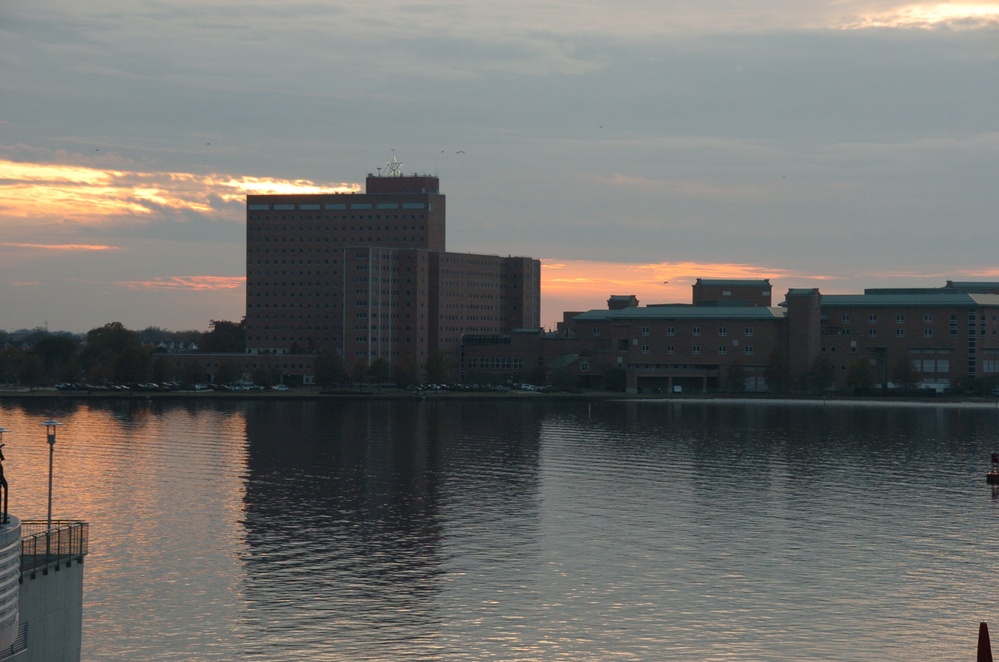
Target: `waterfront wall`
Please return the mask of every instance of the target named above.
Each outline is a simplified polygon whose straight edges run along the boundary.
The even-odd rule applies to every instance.
[[[69,662],[81,660],[83,593],[83,563],[75,563],[68,568],[64,562],[58,569],[52,568],[46,574],[41,571],[37,572],[33,580],[28,572],[24,574],[23,583],[20,588],[20,620],[25,632],[25,649],[6,659],[18,662]]]

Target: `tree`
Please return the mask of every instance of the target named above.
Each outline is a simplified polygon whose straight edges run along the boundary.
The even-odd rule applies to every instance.
[[[182,381],[189,384],[193,384],[204,383],[206,374],[201,362],[197,360],[193,360],[186,363],[181,371]]]
[[[79,361],[74,357],[68,360],[63,366],[58,378],[60,382],[69,383],[74,383],[79,381],[83,373]]]
[[[85,354],[97,356],[110,349],[116,356],[130,346],[140,346],[139,338],[137,333],[126,328],[119,322],[112,322],[91,330],[86,335],[86,343]]]
[[[391,374],[391,367],[387,359],[383,357],[376,357],[367,368],[367,375],[371,383],[376,384],[384,384],[388,382]]]
[[[13,383],[17,380],[21,365],[25,358],[24,351],[17,347],[8,347],[0,350],[0,383]]]
[[[779,352],[776,349],[771,352],[764,370],[764,377],[768,390],[775,392],[781,392],[786,390],[788,383],[787,368]]]
[[[322,351],[316,357],[314,365],[315,373],[315,381],[321,388],[328,388],[343,383],[347,377],[341,357],[333,352],[328,352]]]
[[[400,359],[393,368],[394,381],[398,387],[405,388],[413,385],[418,382],[418,369],[413,359],[407,356]]]
[[[50,381],[58,377],[63,371],[67,363],[75,358],[79,348],[79,341],[68,335],[62,334],[46,334],[37,341],[30,351],[39,357],[43,366],[44,377]]]
[[[238,323],[222,320],[210,320],[211,330],[203,334],[199,349],[206,352],[217,353],[241,353],[245,351],[246,344],[245,317]]]
[[[237,381],[241,376],[241,372],[239,364],[235,361],[231,359],[225,359],[219,362],[215,378],[216,383],[227,384]]]
[[[18,381],[32,390],[41,384],[43,377],[43,364],[37,355],[29,354],[24,359],[20,366],[18,374]]]
[[[820,394],[826,391],[835,384],[835,367],[826,355],[820,355],[813,363],[806,376],[806,383],[809,390],[816,394]]]
[[[867,389],[873,387],[877,382],[877,377],[869,357],[865,356],[859,358],[848,366],[845,381],[847,386],[858,389]]]
[[[899,387],[905,389],[913,388],[919,383],[919,375],[912,360],[907,356],[902,356],[896,362],[892,371],[892,381]]]
[[[368,372],[368,364],[364,359],[358,358],[354,363],[351,369],[351,376],[353,383],[360,384],[364,383],[366,377]]]
[[[89,379],[93,381],[108,381],[115,377],[115,365],[118,358],[126,349],[134,348],[141,349],[141,344],[137,333],[126,328],[119,322],[113,322],[89,331],[86,336],[85,346],[80,355],[83,366]]]
[[[172,370],[171,372],[169,361],[162,356],[158,355],[152,358],[150,375],[152,381],[156,383],[162,383],[172,380]]]
[[[146,381],[150,372],[151,362],[151,357],[148,351],[137,345],[126,348],[114,359],[113,368],[113,377],[115,382],[121,384],[137,383]]]
[[[740,362],[736,361],[727,366],[726,376],[727,388],[730,392],[737,393],[741,393],[745,392],[747,375],[744,367]]]
[[[430,353],[424,366],[425,377],[426,383],[433,384],[446,384],[449,380],[449,374],[447,358],[444,352],[438,349]]]

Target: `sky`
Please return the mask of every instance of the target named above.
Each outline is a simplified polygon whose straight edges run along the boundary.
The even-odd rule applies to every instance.
[[[770,278],[777,304],[790,287],[817,287],[826,294],[860,292],[866,287],[942,286],[947,280],[999,280],[996,235],[999,212],[999,4],[776,0],[570,0],[488,2],[477,0],[260,1],[174,0],[4,0],[0,5],[0,329],[38,328],[82,332],[115,320],[133,329],[207,330],[212,319],[239,320],[245,309],[245,194],[256,192],[362,191],[365,176],[397,157],[405,174],[438,174],[448,205],[447,250],[542,259],[542,324],[552,329],[564,311],[605,308],[609,295],[635,294],[642,303],[689,302],[695,278]]]

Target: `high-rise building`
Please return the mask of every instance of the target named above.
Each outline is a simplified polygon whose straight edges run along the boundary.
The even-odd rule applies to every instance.
[[[434,350],[444,351],[456,375],[463,334],[502,333],[518,328],[540,328],[540,263],[537,259],[446,252],[445,199],[436,176],[402,174],[393,168],[387,174],[367,175],[365,193],[344,193],[247,196],[247,251],[246,318],[248,354],[284,354],[332,351],[342,356],[347,367],[381,357],[393,364],[409,361],[420,367]]]

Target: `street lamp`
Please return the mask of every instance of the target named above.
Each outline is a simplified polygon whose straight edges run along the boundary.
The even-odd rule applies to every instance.
[[[46,425],[47,435],[47,441],[49,445],[49,470],[48,493],[48,505],[47,530],[51,530],[52,518],[52,496],[53,474],[53,462],[54,448],[56,440],[56,427],[62,425],[60,422],[50,419],[41,424]]]
[[[6,525],[8,521],[8,485],[4,475],[3,466],[4,456],[2,450],[4,445],[3,440],[3,433],[10,431],[0,426],[0,487],[3,491],[2,506],[2,511],[0,511],[0,525]]]

